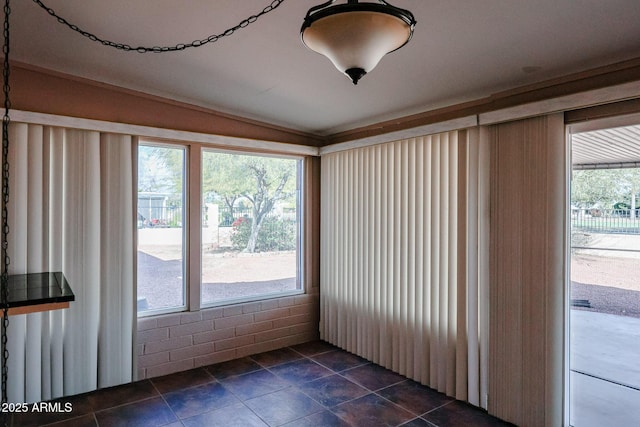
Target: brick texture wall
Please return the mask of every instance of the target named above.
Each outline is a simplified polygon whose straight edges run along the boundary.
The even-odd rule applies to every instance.
[[[138,363],[137,379],[150,378],[212,364],[318,339],[319,299],[317,293],[279,298],[201,310],[197,312],[186,312],[138,319],[137,345]]]

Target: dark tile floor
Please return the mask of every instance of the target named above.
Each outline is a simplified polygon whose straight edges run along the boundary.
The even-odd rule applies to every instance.
[[[72,403],[73,411],[68,413],[46,414],[31,413],[14,415],[13,427],[25,427],[47,425],[60,427],[73,426],[148,426],[189,427],[216,426],[224,427],[279,426],[297,427],[346,426],[405,426],[409,427],[460,426],[505,426],[509,425],[467,404],[455,401],[442,394],[324,342],[317,341],[228,362],[67,398],[60,399],[61,404]]]

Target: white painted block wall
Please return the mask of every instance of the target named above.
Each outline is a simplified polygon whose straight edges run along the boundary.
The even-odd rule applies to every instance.
[[[319,299],[317,294],[307,294],[207,309],[196,312],[178,313],[138,319],[137,343],[138,361],[137,380],[151,378],[243,357],[318,339]]]

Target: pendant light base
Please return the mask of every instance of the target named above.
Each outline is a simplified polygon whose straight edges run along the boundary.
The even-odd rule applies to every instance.
[[[361,68],[350,68],[345,71],[345,72],[349,77],[352,81],[354,85],[357,85],[358,81],[366,74],[365,70]]]

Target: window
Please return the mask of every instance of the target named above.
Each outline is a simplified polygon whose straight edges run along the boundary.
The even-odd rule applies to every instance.
[[[138,312],[181,309],[185,307],[185,232],[183,210],[185,203],[185,148],[180,146],[156,145],[140,144],[138,151],[138,196],[137,201],[138,251],[137,256]]]
[[[224,153],[205,150],[202,155],[202,189],[203,205],[202,238],[202,304],[216,304],[230,300],[247,299],[299,290],[299,220],[299,184],[298,171],[301,160],[295,159]]]
[[[297,157],[281,157],[217,151],[194,144],[188,146],[140,143],[138,152],[138,315],[149,315],[274,297],[302,292],[301,277],[301,193],[302,159]]]

